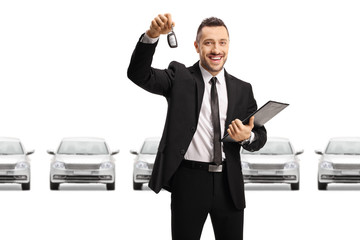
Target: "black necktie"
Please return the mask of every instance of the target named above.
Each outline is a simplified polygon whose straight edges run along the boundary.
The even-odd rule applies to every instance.
[[[217,90],[216,85],[217,78],[213,77],[211,80],[211,85],[212,83],[211,90],[211,111],[212,121],[214,132],[213,145],[214,143],[214,161],[216,165],[220,165],[222,161],[221,144],[220,139],[221,133],[220,126],[219,105]]]

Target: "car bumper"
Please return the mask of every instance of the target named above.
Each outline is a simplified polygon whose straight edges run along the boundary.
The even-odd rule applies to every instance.
[[[360,169],[337,170],[319,169],[318,173],[319,182],[324,183],[360,183]]]
[[[30,169],[18,170],[10,169],[12,170],[0,170],[0,183],[29,183],[30,181]]]
[[[113,183],[115,180],[115,169],[103,170],[68,170],[52,169],[50,173],[51,182],[56,183]]]
[[[151,177],[152,171],[152,169],[142,169],[134,168],[133,179],[134,182],[137,183],[148,183]]]
[[[242,169],[243,175],[244,183],[295,183],[299,182],[299,169],[279,170],[246,170]]]

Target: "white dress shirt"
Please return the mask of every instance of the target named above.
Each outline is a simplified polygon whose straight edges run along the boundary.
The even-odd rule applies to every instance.
[[[199,64],[201,72],[204,82],[205,89],[198,122],[197,128],[195,133],[184,157],[185,159],[204,162],[213,162],[213,139],[214,133],[211,115],[211,79],[213,76]],[[217,79],[216,86],[218,95],[219,105],[220,122],[221,136],[224,136],[225,119],[226,121],[228,101],[227,96],[227,91],[225,79],[224,69],[222,69],[216,77]],[[221,144],[221,148],[223,159],[225,159],[225,156]]]

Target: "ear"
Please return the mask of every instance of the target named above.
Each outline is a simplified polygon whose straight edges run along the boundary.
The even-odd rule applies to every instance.
[[[197,53],[199,53],[199,46],[197,42],[195,41],[194,40],[194,45]]]

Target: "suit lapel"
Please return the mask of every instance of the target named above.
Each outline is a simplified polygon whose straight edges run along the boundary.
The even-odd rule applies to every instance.
[[[197,120],[199,115],[201,109],[201,105],[203,100],[204,90],[205,89],[204,82],[199,66],[199,62],[196,62],[190,69],[190,70],[194,77],[196,85],[197,93]]]
[[[232,119],[234,115],[233,114],[235,110],[236,103],[235,101],[237,93],[237,89],[236,88],[237,86],[235,81],[237,81],[234,78],[225,71],[225,78],[227,90],[228,99],[228,103],[227,116],[225,123],[225,129],[227,129],[227,126],[235,119]],[[226,131],[224,131],[224,134],[226,134]]]

